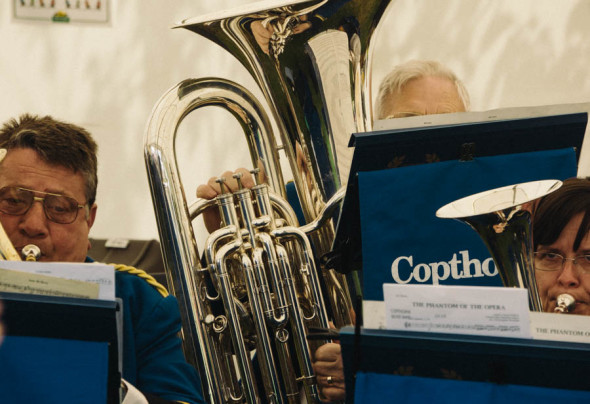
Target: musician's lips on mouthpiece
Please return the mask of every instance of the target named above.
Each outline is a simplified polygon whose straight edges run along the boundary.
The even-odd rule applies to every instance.
[[[42,250],[38,245],[30,243],[27,243],[21,246],[15,246],[16,251],[18,251],[22,258],[24,259],[24,257],[22,257],[23,253],[24,250],[30,246],[33,246],[38,248],[38,255],[35,260],[36,261],[41,261],[45,255]],[[29,251],[26,252],[29,253]]]
[[[558,298],[563,295],[567,295],[571,296],[574,300],[573,307],[566,311],[564,313],[575,314],[585,314],[589,309],[588,305],[588,301],[570,293],[560,293],[560,294],[553,296],[549,299],[549,305],[550,311],[555,311],[559,307],[558,302]]]

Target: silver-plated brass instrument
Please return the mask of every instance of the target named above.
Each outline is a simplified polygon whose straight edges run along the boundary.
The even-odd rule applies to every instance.
[[[352,323],[354,316],[347,279],[332,268],[322,266],[320,258],[330,251],[334,236],[334,212],[343,196],[342,185],[346,180],[352,151],[347,147],[351,133],[371,130],[370,67],[370,46],[374,31],[390,0],[292,0],[273,2],[267,1],[184,21],[178,25],[210,39],[234,55],[254,78],[262,93],[270,118],[262,103],[243,87],[227,80],[210,78],[183,81],[168,91],[155,106],[147,127],[144,151],[169,285],[181,308],[185,354],[199,369],[205,396],[209,402],[300,402],[299,392],[303,391],[308,402],[319,402],[318,390],[311,365],[313,348],[306,339],[310,327],[326,327],[329,318],[338,327]],[[191,221],[211,204],[203,201],[187,203],[177,166],[174,147],[177,129],[181,121],[195,109],[211,105],[223,107],[237,119],[244,131],[254,167],[259,167],[268,179],[268,186],[261,183],[252,190],[242,189],[234,195],[225,193],[216,199],[224,222],[222,228],[210,235],[203,252],[197,247]],[[279,150],[283,150],[289,162],[306,224],[300,227],[290,206],[284,199],[284,180],[279,161]],[[254,350],[263,380],[256,380],[251,360]],[[271,121],[278,130],[274,136]]]
[[[21,257],[14,247],[8,236],[5,231],[2,225],[0,223],[0,260],[13,261],[17,261],[21,260]]]
[[[41,256],[41,251],[39,247],[33,244],[29,244],[24,246],[19,254],[16,250],[5,231],[2,225],[0,223],[0,260],[11,261],[19,261],[23,259],[27,261],[37,261]]]
[[[39,247],[33,244],[29,244],[25,246],[24,246],[21,252],[21,254],[22,258],[26,261],[37,261],[41,256],[41,252]]]
[[[568,313],[574,310],[576,303],[575,298],[569,294],[565,293],[557,296],[556,301],[556,306],[553,312],[560,313]]]
[[[534,201],[558,189],[562,183],[558,180],[543,180],[518,184],[499,188],[468,196],[450,203],[440,208],[436,213],[438,217],[456,219],[470,225],[479,235],[490,252],[505,287],[514,287],[527,288],[529,292],[529,308],[534,311],[543,311],[535,277],[533,255],[532,228],[532,220],[531,206]]]

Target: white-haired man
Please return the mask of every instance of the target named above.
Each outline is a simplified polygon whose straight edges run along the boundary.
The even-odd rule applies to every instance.
[[[425,60],[412,60],[396,66],[392,70],[383,80],[380,85],[374,109],[376,119],[387,119],[436,114],[462,112],[468,111],[470,106],[469,95],[464,85],[450,69],[437,61]],[[343,366],[340,345],[336,343],[328,343],[316,349],[313,366],[322,395],[329,401],[341,401],[345,399],[345,390]]]
[[[379,87],[374,110],[376,119],[384,119],[399,118],[422,115],[462,112],[469,110],[470,104],[469,95],[464,85],[450,69],[438,61],[424,60],[412,60],[395,66],[388,75],[384,78]]]

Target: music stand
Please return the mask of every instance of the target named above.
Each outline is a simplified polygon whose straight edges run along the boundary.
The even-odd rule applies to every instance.
[[[576,398],[590,399],[590,385],[584,377],[579,376],[590,373],[590,345],[579,343],[478,336],[363,329],[359,334],[351,327],[346,327],[341,330],[340,336],[345,374],[347,403],[353,403],[355,395],[355,374],[362,371],[368,378],[373,374],[383,376],[391,382],[386,388],[403,402],[404,392],[391,390],[396,377],[406,377],[406,383],[419,379],[420,386],[427,389],[431,381],[433,387],[442,384],[450,379],[456,383],[449,385],[461,395],[463,390],[484,385],[484,391],[508,385],[515,385],[511,392],[517,394],[520,386],[548,388],[535,393],[540,395],[547,394],[567,395],[569,389]],[[363,397],[368,402],[376,402],[377,398]],[[460,381],[478,383],[461,385]],[[417,393],[408,390],[408,395]],[[560,389],[557,393],[550,389]],[[388,393],[381,391],[377,395]]]
[[[347,185],[347,190],[338,222],[332,257],[333,264],[340,272],[347,273],[362,269],[362,246],[360,226],[358,173],[411,165],[426,164],[428,158],[436,157],[436,161],[461,160],[468,160],[479,157],[570,148],[575,148],[577,160],[580,154],[589,115],[585,112],[550,116],[546,116],[479,122],[467,122],[426,127],[417,127],[406,129],[397,129],[353,134],[349,146],[355,147]]]
[[[108,344],[108,370],[106,391],[107,395],[106,404],[118,404],[120,400],[120,389],[122,366],[121,360],[122,356],[120,351],[122,347],[121,332],[121,325],[122,313],[120,300],[110,301],[12,293],[0,293],[0,299],[4,307],[2,318],[8,336],[23,337],[38,337],[69,340],[103,342]]]

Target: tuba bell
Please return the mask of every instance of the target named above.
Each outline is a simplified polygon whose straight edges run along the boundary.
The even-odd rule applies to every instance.
[[[183,343],[186,357],[200,372],[204,395],[210,403],[300,402],[302,391],[308,403],[321,401],[311,363],[316,342],[308,338],[311,328],[328,328],[330,320],[337,327],[354,323],[351,294],[359,294],[358,279],[338,273],[324,258],[330,251],[334,238],[334,222],[343,195],[352,153],[348,146],[350,134],[371,130],[370,69],[370,51],[375,29],[391,0],[290,0],[271,5],[265,2],[183,21],[175,27],[190,30],[211,40],[235,56],[254,78],[263,96],[266,107],[245,88],[234,82],[217,78],[188,79],[171,88],[156,104],[147,125],[144,152],[169,287],[178,300],[183,324]],[[234,194],[225,191],[214,201],[187,202],[176,161],[175,140],[179,124],[191,112],[205,106],[220,106],[234,116],[244,131],[253,166],[260,169],[268,181],[260,180],[253,189],[241,189]],[[192,225],[193,220],[210,206],[218,206],[223,226],[209,236],[203,249],[198,248]],[[279,160],[279,149],[286,154],[306,224],[298,223],[295,213],[285,198],[285,181]],[[256,352],[257,367],[252,365],[252,353]],[[273,126],[278,129],[279,137],[274,135]]]
[[[541,180],[502,187],[486,191],[465,197],[450,203],[442,207],[436,212],[436,216],[442,218],[453,218],[467,224],[477,232],[490,252],[505,287],[516,287],[528,289],[529,301],[529,308],[533,311],[543,311],[535,277],[533,255],[532,213],[534,202],[538,199],[558,189],[563,183],[558,180]]]

